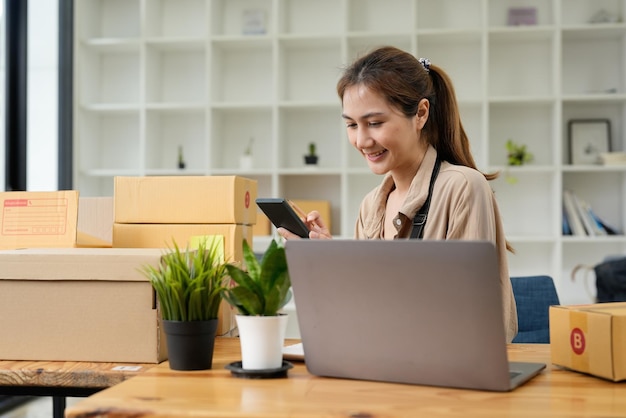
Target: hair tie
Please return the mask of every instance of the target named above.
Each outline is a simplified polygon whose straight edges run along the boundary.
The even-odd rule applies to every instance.
[[[422,65],[426,71],[428,74],[430,70],[430,65],[431,63],[429,59],[427,58],[419,58],[419,61]]]

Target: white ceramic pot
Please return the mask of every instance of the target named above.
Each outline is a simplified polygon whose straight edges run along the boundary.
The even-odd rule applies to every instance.
[[[240,158],[240,169],[244,170],[248,170],[252,169],[253,165],[253,157],[250,155],[241,155]]]
[[[242,366],[244,370],[259,370],[276,369],[282,367],[282,348],[284,344],[285,334],[288,318],[288,314],[281,314],[277,316],[254,316],[236,315],[236,319],[238,328],[242,355]]]

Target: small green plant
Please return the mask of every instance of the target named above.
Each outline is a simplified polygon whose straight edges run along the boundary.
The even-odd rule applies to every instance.
[[[317,164],[318,160],[318,157],[316,153],[316,145],[314,142],[310,142],[308,146],[308,154],[304,155],[304,158],[305,164],[309,165],[313,165]]]
[[[226,267],[235,286],[223,288],[222,293],[223,298],[242,315],[255,316],[276,316],[279,310],[287,304],[291,298],[291,285],[284,248],[273,239],[265,253],[260,264],[246,240],[243,241],[243,253],[246,270],[237,265],[230,263]]]
[[[203,321],[217,318],[222,297],[221,292],[224,288],[228,280],[226,265],[224,261],[217,242],[208,247],[205,242],[201,242],[195,251],[181,251],[174,241],[174,248],[162,256],[161,263],[158,268],[151,265],[145,265],[141,270],[150,281],[157,295],[163,319],[175,321]]]
[[[508,161],[508,165],[513,166],[520,166],[526,163],[531,162],[533,158],[533,154],[527,151],[527,145],[520,145],[516,144],[513,140],[509,139],[506,143],[507,157]]]
[[[244,155],[252,156],[252,149],[254,141],[254,137],[250,137],[249,141],[244,151]]]

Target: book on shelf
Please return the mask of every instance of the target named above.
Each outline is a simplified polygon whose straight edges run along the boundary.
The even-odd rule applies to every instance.
[[[616,235],[618,232],[613,228],[609,226],[596,215],[589,204],[570,190],[563,190],[563,235],[584,236],[593,236]]]
[[[563,195],[563,199],[564,211],[566,215],[569,225],[571,229],[572,235],[577,236],[586,236],[586,231],[579,216],[573,196],[572,192],[568,190],[564,190]]]

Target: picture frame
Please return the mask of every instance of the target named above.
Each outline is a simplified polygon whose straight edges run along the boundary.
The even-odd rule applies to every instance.
[[[568,122],[568,130],[570,157],[570,164],[575,165],[580,165],[601,164],[601,153],[605,153],[611,151],[611,123],[609,119],[573,119]]]

